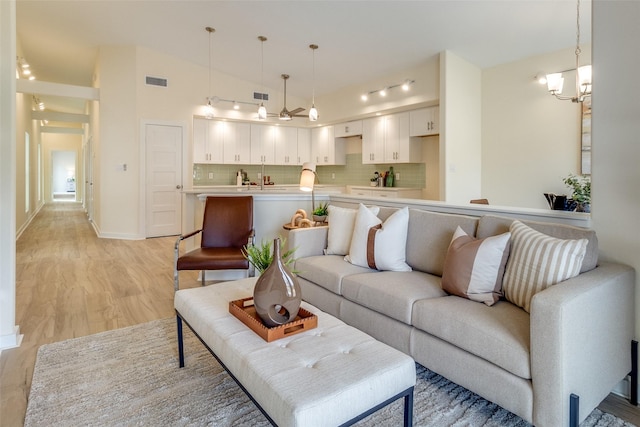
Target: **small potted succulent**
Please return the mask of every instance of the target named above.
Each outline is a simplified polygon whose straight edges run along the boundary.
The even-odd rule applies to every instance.
[[[273,260],[273,252],[272,248],[273,244],[269,241],[262,240],[259,245],[245,245],[242,250],[244,256],[260,275],[270,265]],[[289,267],[295,260],[292,255],[295,251],[295,248],[289,250],[285,252],[284,250],[286,239],[280,238],[280,243],[282,258],[285,265]],[[295,274],[297,272],[291,271]]]
[[[320,203],[318,207],[315,208],[312,214],[313,216],[314,221],[319,222],[325,222],[328,214],[328,203]]]
[[[589,178],[585,176],[576,176],[573,174],[569,174],[569,176],[564,178],[563,181],[566,186],[572,190],[571,200],[576,203],[576,212],[590,212],[591,194],[591,183]]]

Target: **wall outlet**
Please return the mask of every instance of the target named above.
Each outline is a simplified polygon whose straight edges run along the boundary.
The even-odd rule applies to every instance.
[[[398,171],[395,175],[395,180],[398,181],[400,180],[400,174]]]
[[[208,179],[213,179],[214,174],[212,173],[214,172],[209,172],[208,175]]]
[[[335,179],[335,173],[332,173],[331,176],[332,179]]]

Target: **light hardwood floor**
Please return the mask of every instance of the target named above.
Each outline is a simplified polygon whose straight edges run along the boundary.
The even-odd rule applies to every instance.
[[[79,203],[60,202],[46,205],[16,243],[16,275],[17,323],[25,337],[20,348],[3,351],[0,357],[0,427],[22,426],[38,347],[45,344],[173,316],[173,245],[176,237],[168,237],[134,241],[97,238]],[[619,397],[610,395],[599,408],[640,426],[640,410]],[[182,272],[181,277],[181,288],[200,286],[196,272]]]
[[[5,427],[22,426],[38,347],[45,344],[173,316],[173,247],[176,237],[166,237],[134,241],[97,238],[79,203],[57,202],[45,206],[16,243],[16,321],[25,337],[20,348],[3,351],[0,357],[0,426]],[[184,272],[180,274],[181,288],[199,286],[196,272]]]

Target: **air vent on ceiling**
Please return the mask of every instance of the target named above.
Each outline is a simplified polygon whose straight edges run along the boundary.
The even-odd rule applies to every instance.
[[[145,81],[147,85],[151,85],[155,86],[166,87],[168,86],[168,80],[165,78],[146,76],[146,80]]]
[[[268,101],[269,99],[269,95],[266,93],[262,93],[253,91],[253,99],[257,100]]]

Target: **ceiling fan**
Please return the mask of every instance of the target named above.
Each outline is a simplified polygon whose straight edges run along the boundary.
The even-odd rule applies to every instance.
[[[299,107],[291,111],[287,110],[286,103],[286,83],[290,76],[287,74],[282,74],[281,77],[284,82],[284,105],[282,110],[278,113],[269,113],[268,115],[273,117],[277,117],[281,120],[292,120],[293,117],[308,117],[305,115],[298,114],[306,109]]]

